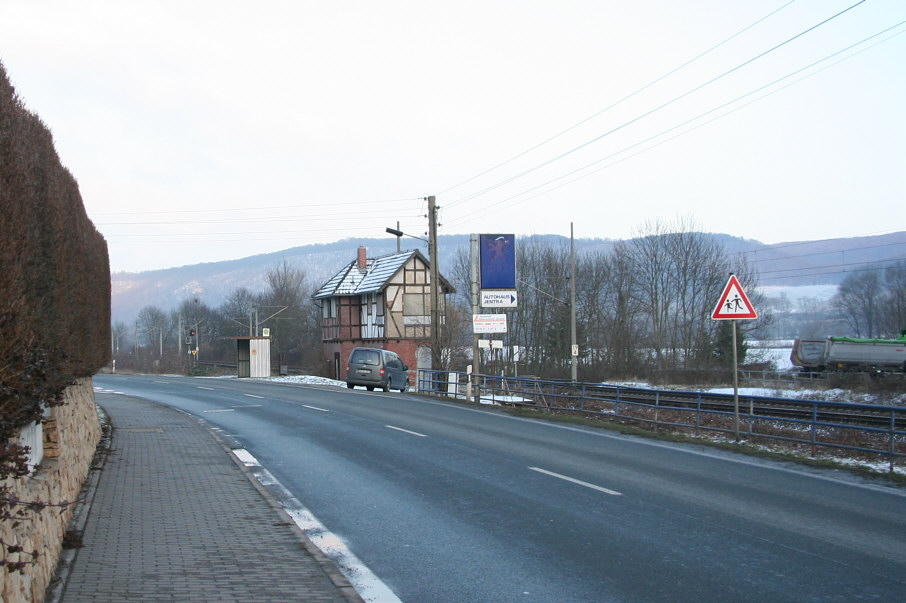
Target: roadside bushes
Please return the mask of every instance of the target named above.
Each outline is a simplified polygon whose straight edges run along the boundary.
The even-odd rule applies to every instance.
[[[0,64],[0,253],[0,480],[25,474],[22,450],[15,442],[20,427],[41,419],[44,407],[59,404],[66,387],[80,377],[91,376],[108,361],[110,334],[110,276],[106,242],[86,215],[76,180],[62,165],[53,144],[52,134],[39,118],[25,108],[8,79],[4,66]]]

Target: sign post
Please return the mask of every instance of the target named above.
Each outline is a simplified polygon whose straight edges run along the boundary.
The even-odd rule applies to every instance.
[[[736,320],[751,320],[757,318],[757,313],[743,290],[741,285],[735,275],[732,273],[711,316],[713,320],[732,320],[732,338],[734,377],[734,406],[735,436],[737,443],[739,440],[739,415],[738,382],[737,333]],[[753,412],[750,402],[750,418]]]

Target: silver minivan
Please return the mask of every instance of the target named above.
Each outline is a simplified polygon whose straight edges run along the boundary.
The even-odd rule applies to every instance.
[[[397,389],[402,392],[406,391],[409,386],[408,366],[404,365],[400,357],[394,352],[376,348],[364,348],[358,347],[353,349],[347,365],[346,384],[350,389],[357,385],[365,386],[367,390],[373,391],[376,386],[386,391]]]

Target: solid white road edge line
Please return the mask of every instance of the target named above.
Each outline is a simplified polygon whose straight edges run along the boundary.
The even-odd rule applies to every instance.
[[[614,496],[621,496],[622,493],[599,486],[560,474],[549,471],[536,467],[529,467],[529,469],[534,471],[560,479],[586,487]]]
[[[257,480],[280,501],[281,505],[297,525],[316,546],[333,561],[350,582],[362,598],[370,603],[402,603],[400,599],[365,565],[352,553],[342,539],[332,533],[297,499],[281,484],[245,449],[230,450],[245,466],[249,467]]]
[[[385,425],[385,427],[412,435],[420,437],[427,437],[427,435],[402,428],[389,425]]]

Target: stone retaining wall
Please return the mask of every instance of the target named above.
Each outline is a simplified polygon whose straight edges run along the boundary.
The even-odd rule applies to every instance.
[[[95,403],[92,379],[85,378],[66,389],[63,406],[54,407],[43,428],[44,456],[37,471],[29,477],[9,481],[9,492],[20,500],[57,504],[76,500],[88,472],[101,435],[101,427]],[[0,566],[0,601],[39,603],[43,600],[49,582],[53,576],[61,552],[64,533],[73,513],[71,505],[61,513],[60,507],[48,507],[29,513],[27,519],[17,523],[7,520],[0,521],[0,539],[8,543],[21,545],[27,551],[37,550],[40,554],[36,561],[21,572],[8,572]],[[31,556],[19,554],[24,562]],[[15,554],[9,560],[17,561]]]

